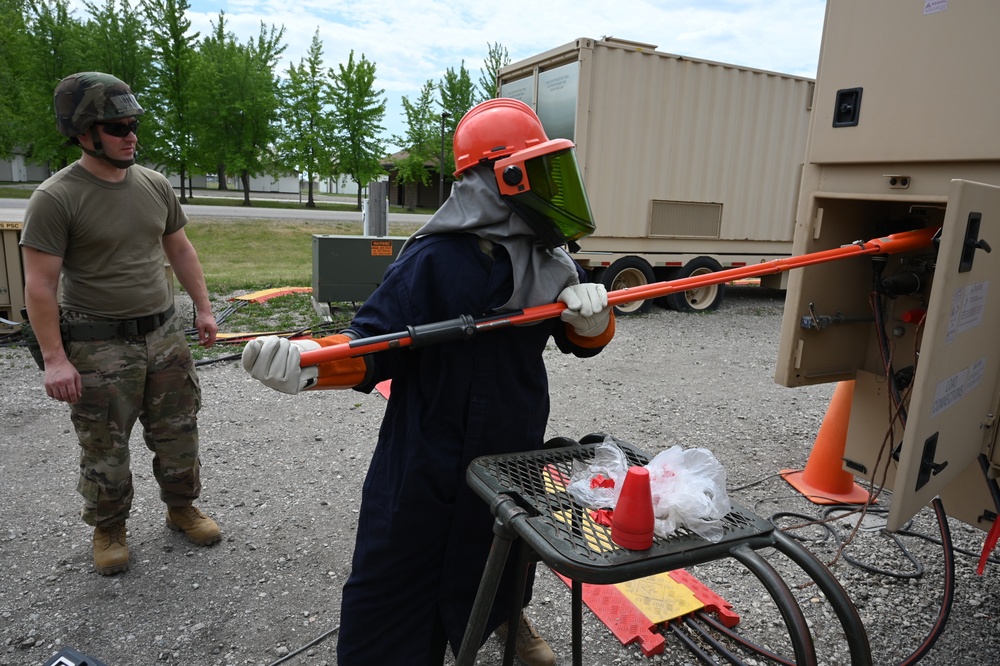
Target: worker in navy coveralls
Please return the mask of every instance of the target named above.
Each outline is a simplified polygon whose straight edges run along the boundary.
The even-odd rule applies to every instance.
[[[534,111],[513,99],[492,99],[471,109],[456,127],[454,145],[458,180],[440,210],[406,242],[379,286],[343,333],[318,340],[293,341],[271,335],[249,342],[243,353],[243,367],[266,386],[292,394],[306,389],[349,388],[368,393],[381,381],[392,378],[391,393],[364,487],[351,573],[343,589],[337,663],[348,666],[442,664],[447,644],[458,653],[493,538],[490,508],[465,484],[466,467],[478,456],[538,449],[543,443],[549,411],[548,382],[542,355],[551,337],[560,351],[585,358],[597,354],[614,336],[614,319],[603,285],[583,282],[585,274],[563,248],[595,230],[571,141],[548,140]],[[300,369],[300,352],[468,315],[478,318],[558,301],[567,305],[560,318],[492,330],[467,339],[392,350]],[[522,613],[518,634],[518,654],[528,664],[555,664],[555,655]],[[499,590],[487,627],[494,630],[507,616],[512,590],[508,580]]]

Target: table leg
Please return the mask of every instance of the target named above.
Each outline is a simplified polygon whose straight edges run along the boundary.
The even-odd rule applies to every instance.
[[[768,591],[775,602],[788,628],[794,651],[796,664],[803,666],[817,666],[817,659],[811,634],[804,616],[791,591],[775,569],[753,550],[744,543],[731,549],[730,554],[743,564],[758,578]]]
[[[572,654],[573,666],[582,666],[582,593],[583,585],[580,581],[572,580]]]
[[[869,666],[873,663],[869,641],[866,630],[856,608],[844,589],[832,575],[828,568],[811,553],[792,539],[779,531],[774,531],[775,547],[805,571],[824,593],[842,624],[848,642],[852,666]]]
[[[522,541],[518,541],[517,552],[518,552],[515,571],[514,590],[511,600],[507,623],[508,629],[504,646],[502,666],[512,666],[516,650],[516,641],[518,634],[521,611],[524,604],[524,600],[529,562],[529,547]]]
[[[481,643],[488,618],[512,543],[517,535],[509,525],[515,518],[526,513],[509,497],[500,494],[492,503],[491,510],[496,517],[493,528],[494,538],[463,640],[456,661],[456,666],[472,666]],[[516,624],[508,627],[515,633],[517,628]]]

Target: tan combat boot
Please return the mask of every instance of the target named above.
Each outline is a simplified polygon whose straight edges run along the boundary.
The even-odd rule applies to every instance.
[[[125,571],[129,568],[129,552],[126,542],[126,527],[124,521],[114,525],[102,527],[96,527],[93,536],[93,553],[95,569],[98,574],[106,576]]]
[[[183,532],[191,542],[197,545],[204,546],[212,545],[221,539],[221,530],[215,522],[194,506],[186,506],[178,507],[172,506],[167,508],[166,524],[171,530]]]
[[[531,624],[526,615],[522,612],[519,620],[515,645],[517,657],[527,666],[554,666],[557,658],[547,643],[539,634]],[[507,632],[507,623],[505,621],[495,632],[502,641],[506,640]]]

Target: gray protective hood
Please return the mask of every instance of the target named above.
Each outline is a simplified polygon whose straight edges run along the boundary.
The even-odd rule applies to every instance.
[[[500,309],[513,310],[553,303],[564,287],[580,283],[575,264],[563,248],[549,249],[537,239],[528,225],[509,208],[501,198],[492,169],[478,166],[469,170],[453,185],[450,196],[428,222],[404,243],[400,255],[418,238],[437,233],[469,233],[505,247],[511,258],[513,266],[514,284],[511,299]]]

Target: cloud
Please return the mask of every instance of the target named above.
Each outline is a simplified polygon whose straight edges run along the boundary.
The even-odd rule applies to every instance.
[[[402,96],[415,99],[426,80],[439,81],[448,68],[458,69],[463,63],[476,83],[490,44],[502,44],[515,62],[580,39],[608,36],[656,45],[659,51],[807,77],[815,77],[826,0],[518,0],[501,3],[457,3],[440,0],[398,0],[374,5],[354,0],[190,0],[192,29],[206,35],[224,10],[228,27],[242,43],[258,35],[261,24],[283,28],[286,47],[279,70],[281,75],[305,57],[317,28],[324,51],[324,63],[331,68],[346,62],[352,50],[376,64],[376,86],[385,90],[388,103],[386,125],[390,134],[403,134]],[[80,2],[80,14],[87,12]]]

